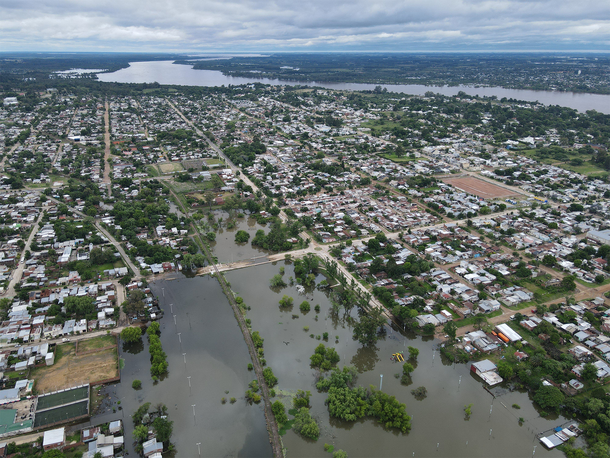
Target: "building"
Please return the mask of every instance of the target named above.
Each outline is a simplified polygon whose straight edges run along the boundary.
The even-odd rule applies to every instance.
[[[587,232],[586,238],[589,240],[602,244],[610,244],[610,229],[605,229],[607,230],[599,231],[591,230]]]
[[[488,360],[481,360],[483,361],[476,362],[471,365],[471,371],[477,375],[485,382],[490,386],[493,386],[497,384],[502,382],[503,380],[497,373],[497,367],[492,361]]]
[[[45,451],[53,449],[61,449],[65,444],[66,436],[64,427],[56,429],[47,431],[44,432],[43,441],[43,448]]]
[[[522,340],[521,336],[506,324],[504,323],[496,326],[496,330],[507,338],[512,342],[517,342]]]

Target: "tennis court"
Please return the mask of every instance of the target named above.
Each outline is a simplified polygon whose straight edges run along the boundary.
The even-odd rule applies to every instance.
[[[81,400],[89,399],[89,386],[84,386],[73,389],[55,393],[38,397],[37,412],[43,410],[48,409]]]

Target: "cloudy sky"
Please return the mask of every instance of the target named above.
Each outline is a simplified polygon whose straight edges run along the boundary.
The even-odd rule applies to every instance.
[[[225,0],[0,0],[0,51],[288,51],[462,51],[485,50],[610,50],[610,0],[308,0],[304,2],[296,0]]]

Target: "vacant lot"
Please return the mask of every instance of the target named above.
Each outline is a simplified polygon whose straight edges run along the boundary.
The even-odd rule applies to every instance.
[[[466,192],[484,198],[491,198],[506,197],[518,195],[516,192],[473,177],[462,177],[458,178],[444,178],[442,181]]]
[[[105,348],[112,346],[116,346],[117,342],[117,338],[111,335],[107,335],[89,339],[83,340],[79,342],[78,348],[78,352],[80,353],[93,350]]]
[[[35,388],[38,393],[50,392],[83,384],[104,380],[118,376],[118,366],[116,348],[112,348],[94,353],[90,353],[79,356],[75,355],[75,343],[60,345],[54,366],[35,368],[29,377],[35,380]]]

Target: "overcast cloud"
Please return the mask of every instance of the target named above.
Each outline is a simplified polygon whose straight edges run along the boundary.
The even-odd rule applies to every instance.
[[[254,0],[0,0],[0,50],[85,51],[384,51],[529,50],[593,50],[606,51],[610,49],[610,0],[315,0],[311,1],[285,0],[266,1]]]

